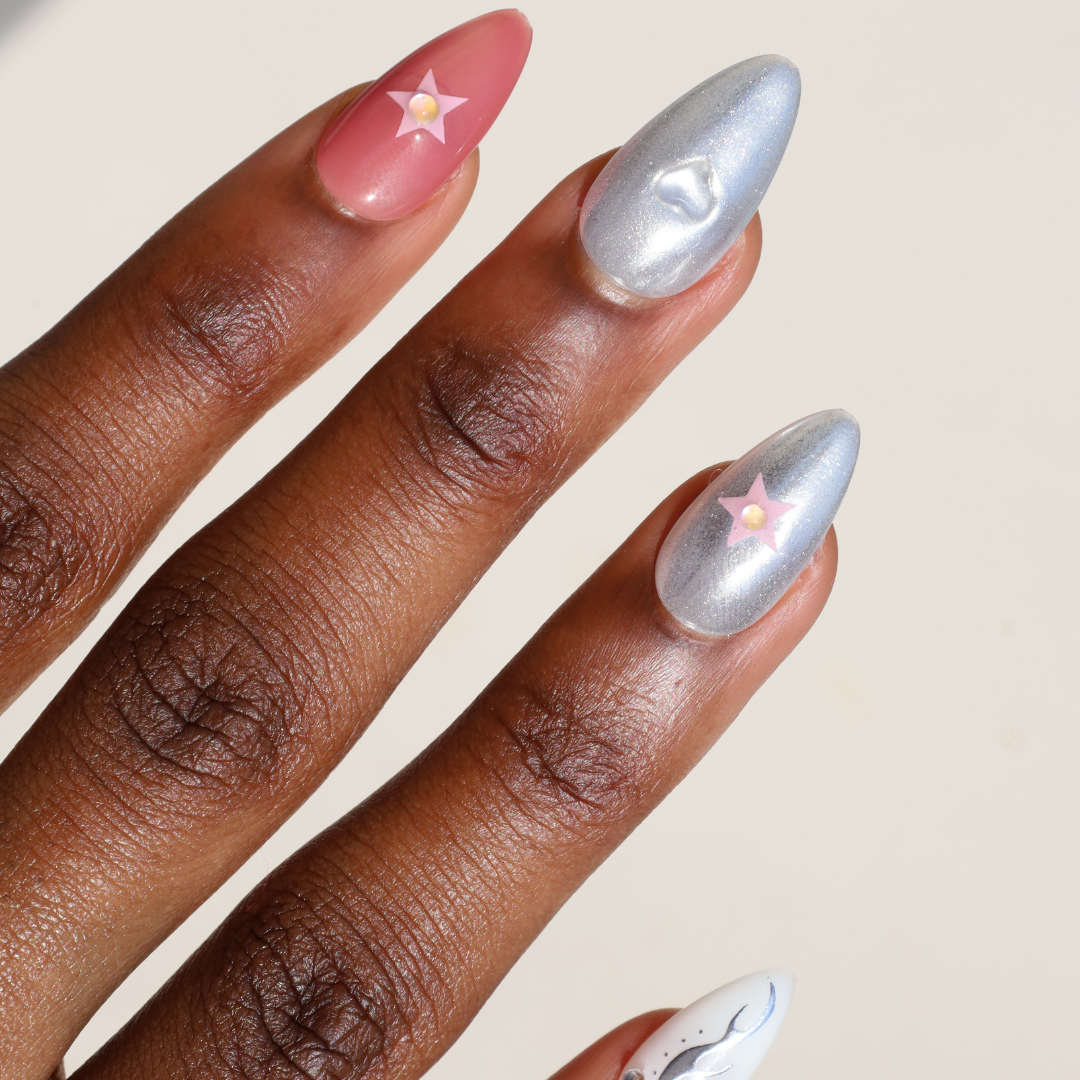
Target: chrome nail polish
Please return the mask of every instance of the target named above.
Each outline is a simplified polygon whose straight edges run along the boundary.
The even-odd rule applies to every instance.
[[[824,537],[847,490],[859,451],[860,433],[856,420],[842,409],[815,413],[772,435],[721,473],[680,517],[664,541],[656,561],[655,580],[659,598],[675,619],[688,628],[706,635],[730,635],[745,629],[766,614],[781,598],[808,563]]]
[[[794,977],[784,970],[768,970],[745,976],[714,991],[674,1015],[651,1035],[636,1051],[624,1071],[622,1080],[704,1080],[722,1075],[725,1080],[747,1080],[759,1065],[771,1046],[787,1013],[794,990]]]
[[[618,285],[640,296],[656,298],[674,295],[691,286],[715,265],[751,220],[779,165],[795,122],[801,96],[798,69],[783,57],[772,55],[749,59],[720,72],[683,96],[642,128],[611,159],[594,182],[583,203],[579,228],[585,250],[599,269]]]

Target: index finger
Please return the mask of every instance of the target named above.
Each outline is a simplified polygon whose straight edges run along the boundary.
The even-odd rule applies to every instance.
[[[196,482],[245,429],[362,329],[446,238],[469,202],[477,174],[475,148],[508,97],[527,56],[532,31],[519,12],[501,11],[462,24],[405,59],[365,93],[350,92],[316,109],[258,150],[182,211],[57,325],[0,371],[0,710],[82,629]],[[384,86],[413,86],[428,66],[439,69],[444,115],[402,131],[410,114]]]

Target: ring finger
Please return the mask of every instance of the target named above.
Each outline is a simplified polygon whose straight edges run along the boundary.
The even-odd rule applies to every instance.
[[[764,590],[801,535],[822,536],[854,463],[853,428],[841,418],[824,437],[809,421],[789,429],[733,467],[730,481],[696,478],[669,498],[551,620],[454,725],[398,777],[283,865],[241,906],[140,1016],[78,1074],[84,1080],[126,1077],[139,1067],[155,1077],[240,1077],[363,1076],[415,1080],[447,1049],[530,942],[577,887],[696,762],[811,625],[829,595],[837,552],[831,530],[795,584],[764,617],[734,636],[702,638],[679,626],[659,602],[653,576],[659,548],[674,518],[675,558],[717,594],[736,594],[750,577]],[[681,538],[703,521],[749,470],[764,476],[769,494],[790,495],[802,483],[800,503],[766,499],[770,523],[789,517],[767,541],[755,534],[738,541],[740,555],[728,555],[738,517],[706,544],[680,549]],[[747,594],[732,606],[750,611],[755,597]]]

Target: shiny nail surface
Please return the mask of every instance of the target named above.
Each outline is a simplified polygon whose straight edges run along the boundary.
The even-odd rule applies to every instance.
[[[661,602],[678,622],[694,631],[710,636],[729,635],[745,629],[766,614],[792,585],[820,545],[844,497],[857,459],[860,442],[859,426],[853,417],[842,409],[815,413],[772,435],[722,472],[679,518],[662,545],[656,562],[655,583]]]
[[[745,976],[714,991],[674,1015],[651,1035],[636,1051],[624,1071],[622,1080],[702,1080],[723,1075],[724,1080],[747,1080],[759,1065],[771,1046],[786,1016],[794,990],[794,977],[784,970],[767,970]]]
[[[591,187],[583,203],[579,228],[584,248],[598,268],[616,284],[640,296],[658,298],[677,294],[694,284],[716,264],[749,223],[776,172],[794,126],[800,99],[799,70],[783,57],[771,55],[746,60],[715,75],[676,101],[632,137],[610,160]]]
[[[440,188],[482,139],[506,102],[524,66],[531,43],[531,28],[523,13],[505,8],[466,22],[426,44],[372,84],[330,126],[320,141],[315,162],[325,187],[341,203],[363,217],[378,220],[398,219],[416,209]]]

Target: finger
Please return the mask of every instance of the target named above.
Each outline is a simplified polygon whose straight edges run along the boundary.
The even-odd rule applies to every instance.
[[[475,155],[443,186],[480,139],[510,92],[528,50],[529,26],[518,13],[502,12],[476,20],[427,45],[355,101],[333,126],[332,152],[319,154],[334,193],[351,197],[357,211],[379,222],[351,215],[327,192],[311,159],[321,133],[354,93],[321,106],[264,146],[187,207],[53,329],[0,372],[0,708],[78,633],[199,478],[253,421],[358,332],[433,252],[457,222],[473,191],[477,172]],[[412,79],[424,64],[434,65],[451,87],[471,98],[452,113],[454,127],[441,144],[425,131],[419,149],[394,135],[403,113],[382,88],[387,79]],[[361,198],[364,180],[381,192],[382,201]],[[468,77],[469,63],[488,73],[479,81]]]
[[[600,163],[593,163],[564,182],[370,373],[318,430],[266,480],[186,546],[142,590],[0,771],[0,855],[10,867],[3,920],[17,953],[9,966],[10,1039],[22,1046],[58,1050],[133,965],[249,856],[336,763],[467,591],[541,502],[630,414],[653,387],[732,307],[752,277],[761,241],[756,220],[708,278],[671,300],[647,301],[613,293],[588,264],[576,240],[578,206]]]
[[[419,1077],[454,1041],[521,953],[566,899],[697,761],[812,624],[827,598],[835,570],[836,546],[832,531],[794,585],[769,613],[740,634],[720,639],[689,635],[661,608],[653,582],[655,556],[667,529],[705,485],[702,476],[668,499],[554,617],[457,722],[393,782],[283,865],[231,917],[134,1022],[86,1067],[85,1080],[127,1076],[136,1063],[158,1077],[185,1076],[202,1062],[208,1076],[252,1075],[272,1060],[280,1076]]]

